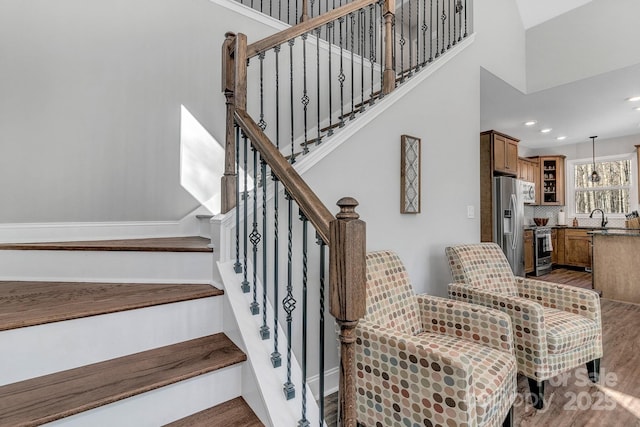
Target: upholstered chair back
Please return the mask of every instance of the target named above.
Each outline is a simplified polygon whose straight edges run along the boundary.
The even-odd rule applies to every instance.
[[[394,329],[400,332],[413,335],[421,332],[421,322],[419,306],[407,273],[399,257],[390,251],[367,252],[366,261],[367,284],[366,284],[367,312],[365,316],[365,320],[384,327]]]
[[[456,283],[465,283],[480,289],[512,296],[518,295],[515,279],[511,268],[501,248],[496,243],[482,243],[469,245],[459,245],[445,248],[453,278]]]

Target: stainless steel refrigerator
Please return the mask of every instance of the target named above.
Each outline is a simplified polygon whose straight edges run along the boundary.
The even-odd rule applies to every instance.
[[[524,276],[524,246],[523,242],[524,228],[524,205],[521,188],[521,181],[511,177],[495,177],[493,189],[494,210],[493,227],[494,232],[493,237],[494,242],[500,245],[508,260],[515,275],[520,276]]]

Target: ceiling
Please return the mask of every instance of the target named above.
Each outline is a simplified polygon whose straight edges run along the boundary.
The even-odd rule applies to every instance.
[[[596,134],[601,140],[640,133],[640,112],[633,109],[640,106],[640,102],[631,103],[625,100],[632,96],[640,96],[640,64],[632,66],[529,94],[524,94],[485,70],[481,74],[481,130],[495,129],[513,136],[521,140],[520,145],[532,149],[542,148],[590,141],[589,137]],[[561,2],[554,0],[516,0],[526,29],[588,3],[592,0],[565,0]],[[523,124],[530,120],[537,120],[535,125],[528,127]],[[551,132],[544,134],[539,131],[545,128],[552,128]],[[566,136],[563,141],[556,140],[560,136]]]

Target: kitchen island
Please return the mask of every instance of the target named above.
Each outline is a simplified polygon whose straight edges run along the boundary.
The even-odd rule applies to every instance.
[[[640,230],[634,229],[626,230],[596,230],[592,231],[593,247],[593,253],[592,268],[594,289],[601,291],[603,298],[633,303],[640,304]]]

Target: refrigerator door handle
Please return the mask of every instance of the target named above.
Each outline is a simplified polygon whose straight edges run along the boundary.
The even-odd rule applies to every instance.
[[[515,250],[517,246],[518,238],[519,240],[518,229],[517,224],[515,224],[516,220],[516,216],[515,214],[517,207],[517,201],[516,196],[515,194],[511,194],[511,198],[510,202],[512,211],[514,214],[511,219],[512,233],[513,237],[511,246],[513,250]]]

